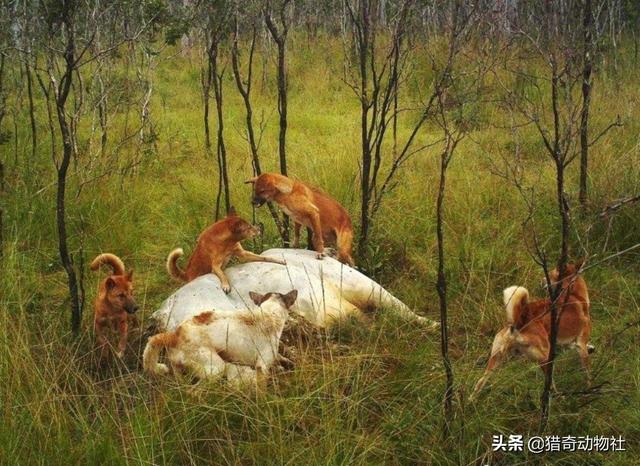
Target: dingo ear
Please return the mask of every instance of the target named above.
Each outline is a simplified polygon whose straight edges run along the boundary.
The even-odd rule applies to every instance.
[[[250,291],[249,294],[250,297],[255,304],[259,306],[263,302],[264,296],[258,293],[256,293],[252,291]]]
[[[132,281],[133,271],[134,273],[133,269],[130,269],[128,273],[126,275],[128,281],[130,282]]]
[[[249,179],[244,182],[246,184],[255,184],[256,180],[257,182],[258,177],[254,177]]]
[[[576,271],[580,270],[583,266],[585,262],[585,258],[580,258],[582,259],[578,259],[575,263]]]
[[[287,308],[290,308],[295,302],[297,298],[298,293],[299,292],[295,289],[284,295],[282,295],[282,298]]]
[[[285,194],[289,194],[292,192],[294,183],[292,180],[283,176],[284,177],[279,177],[274,184],[275,187],[280,193]]]
[[[105,282],[107,290],[109,290],[113,289],[116,285],[115,281],[110,277],[108,277]]]

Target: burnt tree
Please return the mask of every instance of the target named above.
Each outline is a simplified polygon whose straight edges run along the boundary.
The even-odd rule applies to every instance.
[[[72,256],[69,252],[65,201],[68,169],[74,153],[74,140],[73,129],[68,115],[67,104],[75,74],[77,70],[80,58],[76,49],[76,26],[75,22],[78,4],[75,0],[66,0],[61,3],[59,15],[64,45],[62,53],[63,64],[62,73],[59,77],[55,76],[55,65],[56,57],[50,56],[48,62],[47,71],[53,94],[54,105],[62,143],[62,158],[56,161],[57,177],[56,204],[56,221],[58,237],[58,247],[60,259],[67,275],[71,312],[71,328],[74,334],[79,334],[82,310],[77,275]]]
[[[283,0],[279,1],[278,10],[279,26],[274,19],[272,3],[270,0],[266,0],[263,10],[265,23],[269,32],[277,47],[277,76],[278,98],[279,128],[279,157],[280,173],[287,176],[286,140],[287,124],[287,80],[286,57],[286,45],[289,28],[288,10],[291,0]],[[290,246],[289,229],[289,219],[285,214],[281,234],[283,242],[286,247]]]
[[[217,120],[216,139],[216,157],[218,169],[218,186],[215,204],[215,220],[220,217],[221,202],[224,206],[225,212],[228,213],[231,207],[226,145],[224,139],[223,82],[225,67],[221,67],[220,46],[227,34],[230,22],[230,5],[225,1],[208,4],[204,10],[202,33],[206,54],[206,64],[203,68],[202,81],[204,112],[203,119],[205,134],[205,147],[207,154],[212,154],[212,148],[209,123],[210,110],[209,104],[212,87],[213,91]]]
[[[242,98],[245,108],[247,135],[247,141],[250,149],[253,173],[255,177],[262,173],[259,154],[259,148],[262,135],[263,127],[260,127],[260,133],[256,139],[253,117],[254,113],[251,100],[251,95],[253,80],[253,63],[255,51],[257,35],[257,26],[254,20],[250,26],[251,32],[246,69],[246,79],[243,79],[240,62],[240,54],[239,43],[240,39],[238,11],[236,10],[233,20],[233,31],[231,53],[232,69],[236,86]],[[267,205],[281,238],[284,242],[287,234],[279,215],[272,202],[268,202]]]
[[[583,23],[583,31],[582,98],[582,103],[580,127],[580,170],[579,193],[579,201],[583,206],[587,201],[588,151],[589,146],[588,133],[589,114],[591,99],[593,56],[593,25],[592,0],[584,0]]]

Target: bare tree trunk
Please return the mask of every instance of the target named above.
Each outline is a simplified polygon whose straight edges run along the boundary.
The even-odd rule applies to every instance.
[[[142,99],[140,105],[140,116],[139,143],[140,147],[151,144],[156,155],[158,152],[157,139],[158,139],[151,111],[151,101],[154,89],[154,72],[156,64],[157,56],[153,54],[145,47],[143,47],[140,66],[136,70],[136,74],[138,82],[143,92]]]
[[[55,90],[55,99],[56,111],[63,144],[63,156],[57,169],[57,188],[56,205],[58,240],[58,245],[61,262],[67,274],[71,305],[71,328],[74,334],[79,334],[82,311],[75,268],[69,251],[66,224],[66,208],[65,204],[66,184],[66,179],[69,166],[74,151],[73,138],[67,117],[66,105],[73,79],[73,75],[76,70],[75,43],[74,29],[71,7],[68,3],[63,3],[62,20],[66,36],[66,45],[64,53],[65,71],[59,84],[55,84],[55,79],[51,76]]]
[[[284,38],[282,41],[277,43],[278,47],[278,101],[279,123],[279,154],[280,170],[283,175],[287,176],[286,142],[287,120],[287,90],[286,79],[285,56],[285,49]]]
[[[381,53],[376,52],[376,39],[377,21],[381,14],[379,3],[371,0],[362,0],[353,6],[346,0],[345,7],[351,21],[358,64],[358,81],[350,85],[360,100],[361,150],[361,173],[360,232],[358,240],[358,249],[362,255],[366,248],[372,220],[379,205],[383,194],[390,186],[390,182],[399,166],[410,156],[408,152],[419,129],[426,119],[427,110],[422,114],[400,152],[397,151],[397,96],[405,51],[402,39],[404,34],[409,10],[413,4],[413,0],[404,0],[400,5],[400,10],[395,16],[395,22],[390,42],[390,49]],[[383,145],[390,122],[393,126],[393,157],[390,170],[381,186],[377,185],[383,163]],[[433,98],[428,101],[433,103]]]
[[[262,174],[258,152],[258,145],[256,140],[253,122],[253,110],[250,97],[253,74],[253,60],[255,49],[257,29],[253,26],[248,61],[246,86],[243,82],[240,70],[238,42],[239,38],[237,18],[234,18],[234,28],[232,48],[232,67],[237,88],[242,97],[245,109],[247,132],[247,138],[251,152],[253,172],[256,176]]]
[[[106,152],[106,148],[108,140],[108,114],[107,93],[106,93],[103,79],[100,71],[97,78],[99,83],[100,89],[100,98],[98,103],[98,107],[99,121],[101,129],[101,157],[105,158]]]
[[[3,255],[4,239],[4,234],[3,217],[4,211],[2,205],[0,205],[0,259]],[[0,157],[0,198],[4,197],[5,193],[4,166],[4,162]]]
[[[608,6],[609,20],[610,38],[612,46],[614,70],[617,75],[618,71],[618,46],[617,42],[618,37],[617,24],[615,16],[616,4],[618,2],[610,1]]]
[[[71,305],[71,328],[74,334],[78,334],[80,329],[81,315],[82,312],[76,275],[72,259],[68,250],[66,224],[65,195],[66,191],[66,177],[68,168],[73,152],[73,147],[65,142],[63,153],[63,159],[58,169],[56,206],[58,239],[59,252],[62,264],[67,274]]]
[[[591,100],[593,51],[592,40],[592,0],[585,0],[583,23],[583,59],[582,82],[582,95],[583,99],[581,112],[580,131],[580,150],[581,148],[580,165],[579,200],[580,204],[584,206],[587,201],[588,163],[588,151],[589,145],[588,134],[589,113]]]
[[[556,176],[557,202],[561,220],[561,242],[560,255],[557,266],[559,277],[557,283],[551,285],[547,276],[551,299],[550,314],[551,327],[550,332],[550,346],[548,359],[544,367],[545,377],[544,387],[541,399],[541,429],[547,427],[550,409],[550,397],[553,384],[553,372],[556,354],[559,315],[557,306],[563,307],[559,302],[562,289],[561,284],[566,272],[566,266],[568,259],[568,247],[570,222],[568,204],[565,197],[564,188],[565,156],[561,146],[561,122],[559,106],[559,90],[560,80],[556,55],[553,54],[551,58],[552,73],[551,86],[551,95],[554,120],[554,136],[552,150],[552,154],[556,167]]]
[[[4,90],[5,66],[6,62],[4,54],[0,54],[0,129],[2,126],[2,122],[6,113],[6,100],[4,94]],[[0,157],[0,197],[4,197],[5,193],[5,183],[4,162],[3,157]],[[3,214],[4,213],[2,204],[0,204],[0,256],[1,258],[3,253],[4,239]],[[0,146],[5,142],[0,139]]]
[[[223,101],[223,91],[222,87],[224,70],[220,73],[218,71],[218,38],[213,38],[209,50],[209,59],[211,75],[211,79],[213,84],[217,115],[217,154],[219,173],[219,183],[216,201],[216,207],[215,218],[219,219],[221,196],[224,200],[224,206],[227,213],[230,211],[230,202],[229,183],[227,167],[226,149],[224,141]]]
[[[209,119],[210,107],[210,92],[212,84],[212,66],[209,52],[207,55],[207,70],[202,72],[201,80],[203,95],[203,121],[205,136],[205,149],[207,156],[211,156],[211,143]]]
[[[559,272],[559,278],[556,284],[549,284],[551,304],[550,309],[550,319],[551,323],[549,356],[544,368],[545,378],[543,392],[541,398],[541,430],[547,427],[550,409],[550,397],[553,384],[553,372],[557,350],[557,344],[558,326],[560,314],[558,308],[562,309],[569,294],[567,290],[563,300],[561,295],[562,291],[562,281],[566,274],[566,267],[568,260],[569,216],[568,207],[564,193],[564,164],[561,160],[556,166],[557,198],[558,206],[561,218],[561,253],[558,261],[557,268]]]
[[[288,30],[288,25],[285,16],[285,11],[288,1],[283,2],[281,13],[282,30],[279,31],[272,18],[269,10],[265,10],[265,20],[269,31],[277,47],[277,76],[278,98],[279,128],[279,154],[280,170],[283,175],[287,176],[286,143],[287,119],[287,90],[286,67],[286,42]]]
[[[369,127],[368,114],[371,106],[368,96],[368,58],[371,46],[371,19],[370,4],[368,0],[361,0],[359,12],[361,26],[359,32],[359,59],[361,94],[360,98],[361,106],[361,134],[362,156],[361,193],[361,229],[358,244],[358,251],[362,254],[366,245],[368,240],[370,214],[370,179],[372,155],[368,127]]]
[[[14,167],[17,167],[19,158],[19,136],[18,113],[19,115],[18,106],[22,107],[21,106],[22,102],[21,101],[21,95],[20,97],[20,101],[14,103],[12,110],[13,131],[14,149],[14,162],[13,160]],[[19,91],[20,95],[23,92]]]
[[[186,31],[188,32],[180,38],[180,51],[182,56],[188,58],[191,56],[191,52],[194,42],[193,38],[190,31]],[[193,8],[193,0],[182,0],[182,6],[186,9]]]
[[[25,63],[25,70],[27,85],[27,89],[29,105],[29,112],[31,132],[32,146],[31,160],[34,161],[36,156],[37,146],[37,129],[35,117],[35,111],[33,95],[33,84],[31,71],[29,65]]]
[[[637,32],[636,30],[637,26],[632,29],[632,34],[634,46],[634,66],[637,66],[638,62],[638,54],[639,48]]]
[[[286,18],[286,9],[291,0],[283,0],[279,14],[280,12],[281,31],[279,31],[271,16],[270,7],[268,3],[264,13],[265,18],[265,22],[270,33],[277,46],[277,75],[278,97],[279,129],[279,156],[280,170],[281,174],[287,176],[286,142],[287,120],[287,89],[286,66],[286,43],[288,31],[288,22]],[[289,229],[289,217],[284,215],[282,234],[285,247],[290,246]]]
[[[243,80],[241,74],[239,61],[238,36],[238,23],[237,16],[234,20],[234,27],[232,48],[231,53],[232,63],[232,67],[237,88],[242,97],[245,107],[247,134],[247,138],[251,152],[253,172],[255,177],[262,173],[259,156],[258,147],[259,143],[256,139],[253,121],[253,110],[251,102],[251,92],[253,81],[253,61],[255,49],[257,33],[256,26],[253,27],[248,59],[246,84],[243,84]],[[285,241],[286,233],[277,211],[272,202],[268,202],[267,205],[276,226],[283,242]]]
[[[439,297],[441,340],[441,352],[445,369],[446,379],[446,385],[444,399],[444,418],[445,422],[444,426],[447,436],[450,431],[450,424],[453,418],[452,397],[453,399],[453,373],[448,352],[447,296],[447,285],[445,271],[444,238],[443,227],[443,208],[445,195],[446,179],[446,171],[448,166],[450,153],[449,148],[451,142],[448,138],[446,146],[441,155],[439,186],[436,209],[436,225],[438,256],[437,292]]]
[[[217,89],[215,93],[218,122],[217,151],[219,159],[219,165],[222,189],[224,193],[224,205],[227,213],[230,211],[230,199],[227,158],[226,150],[223,133],[223,113],[222,109],[223,103],[222,98],[222,75],[219,78],[219,84],[213,89]],[[216,217],[218,214],[216,211]]]
[[[50,81],[48,85],[41,78],[39,73],[36,73],[36,77],[43,95],[45,98],[47,113],[47,117],[48,127],[51,143],[50,147],[52,159],[56,160],[55,158],[57,143],[53,113],[51,104],[51,100],[52,85]]]

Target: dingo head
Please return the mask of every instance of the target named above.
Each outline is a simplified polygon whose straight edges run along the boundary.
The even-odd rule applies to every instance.
[[[134,299],[133,292],[133,287],[132,280],[133,270],[131,270],[124,275],[112,275],[105,279],[106,298],[113,308],[118,309],[124,309],[127,313],[132,314],[136,312],[139,308]]]
[[[234,208],[232,206],[224,221],[226,222],[229,229],[235,238],[239,241],[252,238],[261,233],[260,229],[238,216]]]
[[[274,200],[275,197],[280,194],[290,194],[293,189],[294,182],[290,179],[282,175],[274,173],[265,173],[259,176],[250,179],[244,182],[248,184],[253,184],[252,204],[256,206],[261,206],[266,202]]]

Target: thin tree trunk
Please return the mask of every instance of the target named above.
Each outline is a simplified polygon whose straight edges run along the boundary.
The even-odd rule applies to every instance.
[[[19,158],[19,137],[18,112],[15,106],[12,112],[14,143],[14,167],[17,167]]]
[[[2,206],[0,206],[0,259],[3,255],[4,237],[3,217],[4,211]],[[0,160],[0,196],[4,196],[4,165],[2,160]]]
[[[205,136],[205,149],[207,156],[211,156],[211,143],[209,119],[210,107],[209,100],[210,102],[210,91],[212,83],[212,68],[210,54],[207,54],[207,71],[203,73],[202,79],[203,97],[203,121]]]
[[[255,49],[257,30],[253,26],[248,62],[247,77],[246,86],[243,82],[240,70],[238,43],[238,25],[237,18],[234,18],[234,31],[231,55],[232,61],[232,67],[237,88],[242,97],[244,103],[246,116],[247,136],[251,153],[253,170],[254,176],[259,176],[262,172],[259,156],[258,148],[258,144],[256,140],[253,122],[253,111],[251,101],[251,91],[253,80],[253,61]],[[283,242],[285,241],[286,233],[277,211],[272,202],[268,202],[267,205],[276,226]]]
[[[67,274],[71,305],[71,328],[74,334],[78,335],[80,328],[81,316],[82,310],[80,306],[80,300],[76,274],[71,257],[68,250],[68,245],[66,225],[66,210],[65,205],[66,183],[67,170],[73,153],[73,147],[65,142],[63,153],[63,159],[58,170],[57,183],[56,211],[57,215],[58,244],[61,261]]]
[[[108,114],[107,95],[105,91],[104,82],[102,78],[101,74],[98,74],[98,79],[100,87],[100,100],[98,104],[99,121],[101,128],[101,157],[105,158],[106,152],[106,148],[108,140]]]
[[[555,56],[552,61],[552,78],[551,83],[552,97],[552,105],[554,117],[554,135],[553,155],[556,166],[556,176],[557,202],[561,220],[561,249],[557,267],[559,272],[559,278],[557,283],[549,288],[551,301],[550,314],[551,327],[550,332],[550,346],[548,359],[545,365],[545,378],[544,387],[541,399],[541,430],[547,427],[550,409],[550,399],[553,382],[553,372],[556,354],[558,327],[558,306],[562,307],[559,300],[562,289],[561,284],[566,272],[566,266],[568,259],[568,252],[569,230],[570,224],[568,203],[566,201],[564,191],[564,181],[565,161],[560,148],[560,119],[558,106],[559,94],[559,78]]]
[[[436,209],[436,226],[438,257],[437,290],[439,298],[441,338],[441,353],[445,369],[446,379],[446,383],[444,399],[444,424],[445,434],[449,435],[450,429],[450,424],[453,418],[452,404],[453,394],[453,373],[449,357],[448,348],[447,299],[447,285],[445,271],[444,236],[443,229],[443,211],[445,195],[446,181],[446,172],[452,147],[450,149],[451,139],[447,140],[446,147],[441,155],[439,188],[438,193]]]
[[[638,62],[638,55],[639,47],[637,34],[636,29],[632,29],[632,34],[634,46],[634,66],[637,66]]]
[[[371,152],[371,146],[368,134],[368,115],[370,106],[367,93],[368,83],[368,57],[370,46],[371,37],[370,32],[370,17],[369,4],[367,0],[362,0],[360,4],[360,18],[362,31],[359,37],[359,58],[361,89],[361,135],[362,157],[361,192],[361,229],[358,244],[358,250],[362,255],[368,239],[370,213],[370,194]]]
[[[6,102],[4,98],[4,90],[3,88],[4,82],[5,58],[3,54],[0,58],[0,129],[6,110]],[[2,258],[4,241],[3,214],[4,212],[3,207],[4,201],[0,206],[0,256]],[[5,185],[4,164],[3,155],[0,159],[0,197],[4,197],[5,193]],[[0,145],[3,143],[0,140]]]
[[[25,63],[25,70],[27,85],[27,89],[29,104],[29,112],[31,132],[32,145],[31,158],[32,161],[35,161],[36,154],[37,148],[37,129],[35,117],[35,111],[33,95],[33,84],[31,71],[29,65]]]
[[[63,144],[63,157],[57,169],[56,215],[58,238],[58,245],[61,262],[67,274],[71,306],[71,328],[74,334],[79,334],[82,310],[75,268],[74,269],[73,261],[68,249],[68,241],[66,225],[66,207],[65,202],[67,173],[74,149],[73,144],[74,139],[67,119],[66,106],[76,65],[74,28],[71,17],[70,5],[65,3],[62,16],[67,39],[64,55],[66,66],[65,71],[55,95],[55,101],[57,116]]]
[[[278,43],[278,97],[279,125],[279,153],[280,171],[284,176],[288,175],[287,167],[286,150],[287,112],[287,90],[286,79],[285,56],[285,46],[286,36],[281,39]],[[289,217],[283,214],[282,237],[285,247],[290,247],[289,226],[290,222]]]
[[[37,80],[40,87],[41,92],[45,99],[47,114],[47,120],[50,139],[50,147],[52,160],[55,160],[56,149],[57,145],[55,127],[52,107],[51,105],[51,101],[56,99],[51,99],[51,83],[46,84],[38,73],[36,71],[35,75]]]
[[[384,53],[385,61],[380,65],[375,58],[380,54],[375,51],[376,19],[382,14],[377,3],[369,0],[361,0],[357,13],[347,4],[347,8],[354,24],[358,55],[359,75],[360,82],[355,87],[360,98],[361,114],[361,147],[362,155],[360,223],[361,227],[358,243],[359,252],[364,253],[370,233],[371,223],[383,194],[401,159],[412,144],[413,139],[424,119],[417,124],[397,159],[397,122],[394,115],[397,110],[397,94],[399,85],[402,38],[405,31],[407,14],[413,2],[409,0],[402,1],[391,38],[392,49]],[[383,162],[383,144],[390,121],[393,125],[393,148],[392,167],[381,189],[378,189],[378,178]]]
[[[590,103],[591,102],[593,50],[592,43],[592,4],[591,0],[585,0],[583,24],[584,43],[583,58],[582,87],[582,95],[583,99],[581,112],[580,133],[580,147],[581,151],[580,164],[579,199],[580,204],[584,206],[587,202],[588,162],[588,150],[589,146],[588,135],[588,130]]]
[[[278,47],[278,98],[279,126],[279,154],[280,170],[283,175],[287,176],[286,142],[287,122],[287,95],[285,53],[285,38],[283,38],[277,43]]]
[[[282,29],[280,32],[272,19],[268,5],[265,11],[265,22],[270,33],[277,46],[278,55],[277,60],[278,111],[279,113],[279,155],[280,171],[282,175],[288,176],[286,153],[287,109],[287,90],[286,67],[286,44],[288,29],[286,17],[286,10],[289,0],[284,0],[280,12],[280,17]],[[289,220],[288,216],[284,215],[282,234],[284,247],[290,247],[289,228]]]
[[[556,166],[557,188],[557,198],[558,206],[561,218],[561,252],[557,267],[559,272],[559,279],[551,288],[550,299],[551,297],[550,316],[551,325],[550,332],[550,346],[548,359],[544,366],[545,378],[544,387],[541,399],[541,430],[547,427],[550,410],[550,406],[551,390],[553,386],[553,373],[557,351],[557,342],[559,315],[558,308],[562,309],[570,292],[566,292],[565,299],[561,301],[562,283],[566,273],[566,265],[568,261],[569,217],[568,208],[564,194],[564,165],[561,160]]]
[[[237,19],[235,19],[234,27],[234,35],[232,47],[232,65],[236,86],[242,97],[245,108],[245,116],[247,131],[247,137],[251,153],[252,161],[252,165],[254,176],[262,174],[253,124],[253,111],[251,103],[250,96],[252,82],[253,60],[256,38],[256,28],[253,29],[251,43],[249,53],[248,70],[246,86],[243,84],[240,72],[238,44],[238,28]]]
[[[218,48],[217,37],[212,42],[209,56],[211,73],[211,77],[213,84],[217,115],[217,150],[219,174],[219,187],[216,202],[216,219],[219,218],[220,201],[222,196],[225,208],[227,214],[230,210],[230,203],[229,184],[227,168],[226,149],[224,141],[223,101],[222,74],[218,74]]]

